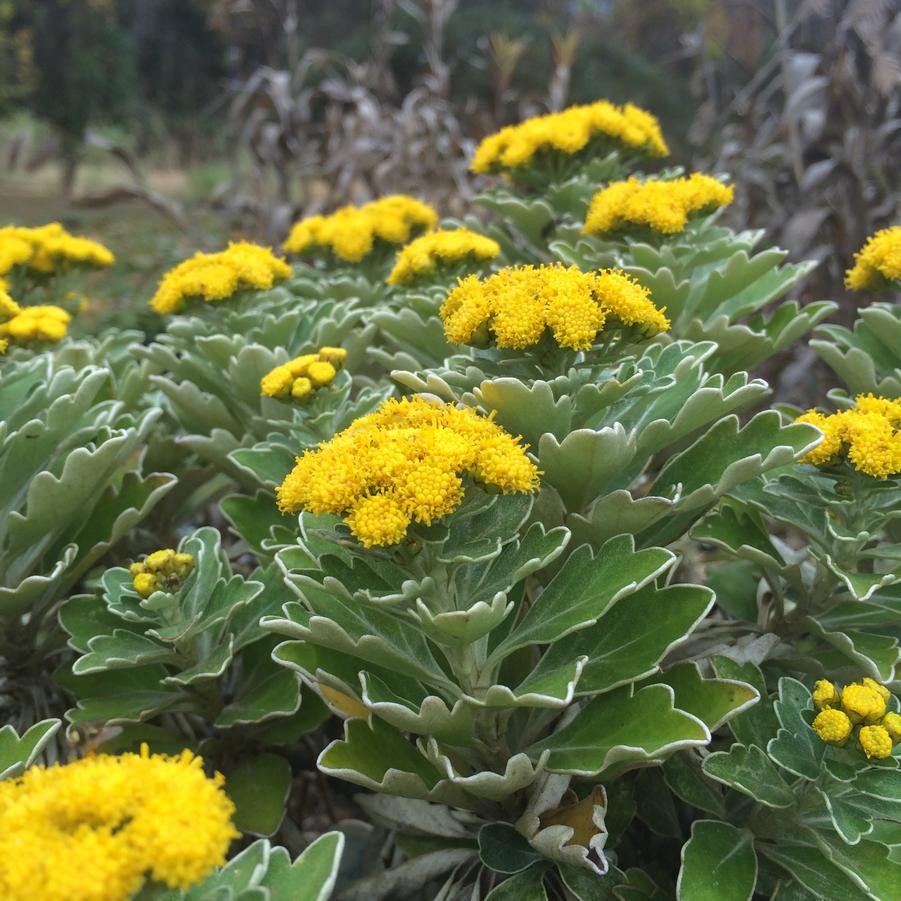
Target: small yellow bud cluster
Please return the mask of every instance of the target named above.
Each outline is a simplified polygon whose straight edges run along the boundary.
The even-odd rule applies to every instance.
[[[365,547],[393,545],[401,541],[412,521],[428,524],[453,512],[464,498],[463,475],[467,473],[477,481],[506,493],[532,492],[538,488],[538,471],[519,442],[487,417],[478,415],[474,410],[416,398],[386,401],[376,412],[357,420],[335,437],[298,457],[294,468],[277,489],[278,505],[283,512],[343,515],[351,531]]]
[[[876,290],[887,286],[888,282],[901,282],[901,225],[884,229],[871,236],[855,256],[855,265],[846,272],[845,285],[852,290]]]
[[[901,399],[894,400],[869,394],[856,397],[854,408],[827,415],[812,408],[795,421],[813,424],[824,433],[824,440],[801,461],[819,466],[831,466],[844,457],[857,470],[875,478],[887,478],[901,473]]]
[[[590,350],[600,330],[623,326],[637,326],[650,336],[670,328],[663,311],[654,305],[647,290],[626,273],[613,269],[584,274],[576,267],[556,263],[537,266],[506,267],[483,281],[474,275],[460,279],[439,310],[449,342],[465,344],[485,344],[492,337],[499,348],[523,349],[535,345],[548,328],[559,347],[577,350]]]
[[[71,317],[69,313],[61,307],[49,305],[36,305],[25,307],[19,307],[18,312],[5,322],[0,322],[0,339],[8,339],[17,344],[42,343],[57,343],[65,337]],[[0,305],[6,313],[10,312],[11,308],[0,300]],[[0,293],[0,298],[7,296]]]
[[[398,255],[395,265],[387,280],[388,284],[399,285],[410,284],[431,274],[437,269],[465,261],[482,262],[492,259],[500,253],[500,245],[494,240],[465,228],[437,230],[424,235],[404,246]]]
[[[0,276],[5,275],[17,266],[24,266],[34,274],[51,275],[69,268],[103,268],[111,265],[116,259],[107,248],[95,241],[71,234],[57,222],[36,228],[29,228],[12,226],[0,227]]]
[[[278,257],[268,248],[245,242],[230,243],[227,250],[214,254],[197,253],[168,272],[164,275],[150,304],[155,311],[161,314],[179,313],[191,299],[201,299],[208,302],[220,302],[243,290],[268,290],[276,283],[291,276],[291,268],[284,260]]]
[[[612,147],[637,151],[649,156],[663,157],[669,154],[669,150],[662,136],[658,120],[650,113],[631,104],[619,107],[605,100],[590,104],[570,107],[560,112],[530,118],[486,137],[477,147],[470,169],[479,174],[526,168],[535,162],[537,156],[555,152],[570,156],[585,150],[596,139],[608,139]]]
[[[260,383],[261,395],[282,399],[309,400],[319,388],[329,385],[346,361],[347,351],[339,347],[322,347],[317,353],[305,354],[274,368],[262,378]]]
[[[861,682],[848,684],[840,692],[837,686],[827,680],[816,681],[812,695],[815,705],[819,712],[813,722],[813,727],[820,739],[831,744],[844,745],[856,727],[858,745],[868,758],[882,759],[891,756],[893,745],[901,741],[901,715],[886,709],[891,696],[887,688],[867,676]]]
[[[12,299],[0,285],[0,327],[11,319],[17,316],[21,313],[21,308]],[[0,353],[5,352],[9,342],[4,338],[0,338]]]
[[[588,234],[601,236],[628,230],[632,227],[643,227],[665,234],[675,234],[684,230],[690,217],[707,214],[732,202],[734,192],[733,188],[708,175],[696,173],[689,176],[666,181],[660,180],[639,181],[636,177],[612,183],[593,196],[583,231]]]
[[[143,561],[131,564],[129,568],[132,578],[132,584],[135,591],[144,598],[148,597],[156,591],[176,592],[192,570],[194,563],[192,555],[185,553],[179,553],[172,549],[162,549],[147,555]]]
[[[145,744],[139,754],[93,755],[63,766],[32,766],[19,778],[0,782],[0,896],[7,901],[124,901],[139,892],[147,879],[183,890],[204,879],[214,867],[223,865],[230,842],[241,835],[232,825],[234,806],[223,790],[224,780],[218,772],[210,779],[204,773],[202,760],[187,749],[177,756],[150,755]]]
[[[282,248],[285,252],[298,254],[321,249],[330,250],[338,259],[358,264],[374,250],[377,241],[395,245],[406,244],[414,230],[434,228],[438,220],[437,212],[429,205],[406,195],[392,195],[358,207],[346,206],[327,216],[318,215],[305,218],[294,224]]]

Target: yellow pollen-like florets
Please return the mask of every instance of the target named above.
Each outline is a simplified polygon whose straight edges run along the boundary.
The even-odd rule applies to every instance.
[[[0,338],[8,339],[17,344],[42,343],[55,343],[65,338],[71,317],[67,311],[60,307],[49,305],[37,305],[19,308],[18,312],[5,322],[0,322]],[[5,310],[9,311],[10,307],[4,306]]]
[[[279,507],[284,512],[330,513],[343,516],[352,532],[365,546],[390,545],[401,541],[412,522],[428,524],[453,512],[462,500],[464,490],[462,478],[466,472],[479,481],[507,493],[536,491],[539,473],[517,438],[512,437],[487,417],[479,416],[474,410],[416,398],[386,401],[376,412],[358,420],[334,438],[303,454],[277,491]]]
[[[310,397],[316,389],[330,384],[346,360],[346,350],[334,347],[322,347],[318,354],[305,354],[274,368],[262,378],[260,385],[261,395],[284,399],[291,397],[302,399]]]
[[[348,262],[358,263],[371,253],[379,240],[387,244],[405,244],[414,230],[434,228],[438,220],[437,212],[426,203],[404,195],[391,195],[360,207],[346,206],[327,216],[319,215],[305,218],[295,224],[283,246],[285,252],[302,253],[318,249],[327,249],[339,258]]]
[[[734,193],[733,188],[708,175],[696,173],[667,181],[653,180],[642,182],[633,177],[625,181],[613,182],[593,197],[584,227],[585,234],[604,235],[629,229],[634,226],[643,227],[666,234],[674,234],[684,230],[691,216],[703,215],[732,202]]]
[[[111,265],[116,259],[107,248],[95,241],[71,234],[57,222],[35,228],[29,228],[12,226],[0,227],[0,277],[18,266],[24,266],[34,274],[49,275],[71,268],[103,268]]]
[[[186,750],[176,757],[149,754],[145,745],[140,754],[93,755],[64,766],[33,766],[19,778],[0,783],[0,896],[7,901],[123,901],[138,892],[148,878],[174,889],[185,889],[203,879],[214,867],[222,865],[230,842],[240,835],[230,821],[235,808],[223,790],[224,779],[219,773],[208,779],[202,768],[202,760]]]
[[[525,168],[533,164],[537,155],[555,152],[571,156],[590,148],[593,142],[605,139],[609,146],[600,148],[600,153],[615,148],[629,149],[650,156],[666,156],[669,151],[661,133],[659,123],[653,115],[631,104],[620,107],[602,99],[592,104],[570,107],[560,112],[534,117],[490,135],[478,145],[470,169],[477,174]]]
[[[832,709],[824,709],[814,718],[813,727],[819,737],[822,741],[834,744],[841,744],[846,741],[852,730],[852,724],[847,714],[840,710]]]
[[[854,722],[876,723],[884,715],[886,708],[886,700],[881,693],[869,686],[856,683],[846,685],[842,692],[842,708]]]
[[[873,290],[886,287],[888,282],[901,281],[901,226],[894,226],[879,231],[870,237],[859,252],[855,256],[855,264],[846,274],[845,284],[851,290]]]
[[[889,757],[892,751],[892,740],[884,725],[869,725],[861,728],[859,733],[858,740],[860,746],[868,758],[883,759]]]
[[[132,576],[132,586],[139,595],[146,598],[156,591],[176,592],[193,569],[194,562],[191,554],[177,552],[172,549],[162,549],[147,555],[143,561],[130,564],[129,569]]]
[[[894,745],[901,742],[901,715],[892,711],[885,714],[881,724],[887,731]]]
[[[191,299],[202,299],[208,302],[222,301],[243,290],[266,290],[291,275],[291,267],[269,249],[246,242],[230,243],[227,250],[214,254],[197,253],[165,274],[150,304],[155,311],[162,314],[178,313]]]
[[[855,469],[875,478],[886,478],[901,473],[901,401],[867,395],[857,396],[854,408],[827,415],[812,409],[795,420],[812,424],[824,432],[824,440],[803,458],[802,462],[821,466],[834,464],[844,456]]]
[[[448,230],[437,230],[419,237],[403,247],[399,253],[394,267],[387,280],[389,284],[410,284],[434,272],[437,268],[465,261],[482,262],[492,259],[500,253],[500,245],[494,240],[465,228]]]
[[[833,682],[826,680],[818,680],[815,683],[812,695],[816,708],[819,710],[836,707],[840,704],[841,696]]]
[[[455,343],[485,343],[492,335],[498,347],[522,349],[536,344],[548,328],[559,347],[588,351],[602,329],[620,326],[638,326],[649,336],[668,329],[669,323],[662,310],[654,305],[647,290],[624,272],[612,269],[590,274],[556,263],[547,265],[507,267],[481,282],[476,276],[467,276],[449,293],[439,312],[444,323],[446,338]]]

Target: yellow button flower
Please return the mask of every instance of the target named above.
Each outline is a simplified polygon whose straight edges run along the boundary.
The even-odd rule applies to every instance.
[[[882,694],[869,686],[852,682],[842,690],[842,708],[854,722],[876,723],[884,715],[886,707],[886,701]]]
[[[861,748],[868,758],[883,759],[889,757],[892,751],[892,740],[884,725],[869,725],[861,728],[858,739]]]
[[[106,268],[115,261],[113,254],[103,245],[84,237],[72,235],[57,222],[46,225],[34,228],[12,226],[0,227],[0,276],[4,275],[17,266],[22,266],[38,275],[53,275],[71,268]]]
[[[847,739],[852,729],[852,722],[845,713],[836,709],[827,708],[819,712],[812,723],[814,729],[821,740],[833,744],[843,744]]]
[[[893,744],[901,743],[901,715],[894,712],[887,712],[884,717],[881,724],[887,731]]]
[[[477,264],[495,258],[500,252],[500,245],[494,240],[465,228],[433,231],[418,238],[403,247],[387,280],[389,284],[404,285],[413,283],[433,273],[436,269],[465,261]]]
[[[322,347],[318,353],[302,355],[276,367],[261,379],[260,387],[261,395],[283,399],[292,397],[296,400],[304,400],[310,398],[316,390],[330,384],[345,361],[347,356],[346,350],[334,347]]]
[[[887,286],[888,282],[901,280],[901,226],[894,226],[879,231],[870,237],[862,248],[855,256],[855,264],[846,274],[845,285],[852,290],[874,290]]]
[[[143,562],[130,563],[129,570],[132,577],[132,586],[139,595],[146,598],[156,591],[174,592],[179,590],[182,581],[190,574],[194,564],[192,555],[185,553],[178,553],[171,548],[156,551],[148,555]]]
[[[355,421],[349,428],[297,458],[296,466],[277,489],[278,505],[283,512],[294,513],[306,510],[316,514],[330,513],[343,516],[352,533],[367,547],[400,543],[412,522],[428,524],[451,513],[462,502],[464,473],[505,493],[533,492],[538,486],[538,472],[517,438],[512,437],[487,417],[480,416],[473,410],[416,398],[386,401],[376,412]]]
[[[818,710],[822,710],[828,708],[837,707],[840,703],[841,697],[835,685],[831,682],[827,680],[816,681],[812,695],[814,703]]]

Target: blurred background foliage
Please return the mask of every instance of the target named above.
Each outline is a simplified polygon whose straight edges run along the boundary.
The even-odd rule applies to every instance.
[[[823,261],[806,288],[809,298],[835,297],[853,315],[840,278],[867,234],[899,219],[899,160],[901,156],[901,3],[894,0],[429,0],[0,0],[0,221],[35,222],[58,219],[97,233],[118,252],[120,277],[93,308],[94,316],[152,328],[135,303],[109,305],[109,294],[144,300],[160,271],[192,249],[217,247],[232,233],[278,242],[296,216],[396,190],[425,196],[449,214],[461,213],[478,185],[467,173],[468,155],[481,135],[527,116],[602,97],[646,106],[661,119],[677,164],[729,173],[738,187],[732,222],[761,229],[795,255]]]

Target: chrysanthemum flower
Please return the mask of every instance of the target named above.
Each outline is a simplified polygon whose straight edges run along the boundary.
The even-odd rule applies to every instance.
[[[487,417],[479,416],[475,411],[418,398],[386,401],[375,413],[363,417],[335,437],[298,457],[294,468],[277,490],[278,504],[283,512],[343,515],[353,534],[367,547],[396,544],[402,540],[412,522],[428,524],[453,512],[464,497],[464,474],[506,493],[531,492],[538,488],[538,472],[517,438],[512,437]]]
[[[855,265],[846,272],[845,285],[852,290],[876,290],[887,286],[887,282],[901,282],[901,225],[879,230],[867,240],[863,247],[855,256]]]
[[[386,245],[407,243],[414,231],[433,228],[439,219],[436,211],[426,203],[404,195],[391,195],[360,207],[346,206],[327,216],[312,216],[296,222],[282,248],[285,252],[298,254],[321,249],[327,250],[344,261],[358,263],[370,254],[379,241]]]
[[[31,767],[20,778],[0,783],[0,896],[7,901],[118,901],[133,896],[149,878],[172,889],[185,889],[203,879],[213,867],[224,864],[229,843],[240,835],[230,821],[235,809],[223,790],[223,776],[206,777],[201,759],[186,750],[176,757],[149,754],[145,745],[139,754],[90,756],[65,766]]]
[[[55,343],[63,339],[66,335],[71,316],[67,311],[60,307],[49,305],[37,305],[18,308],[18,312],[6,321],[0,323],[0,338],[7,339],[16,344]],[[11,308],[4,303],[5,310],[9,312]]]
[[[200,299],[210,302],[222,301],[243,290],[266,290],[291,275],[291,268],[284,260],[274,255],[270,249],[246,242],[230,243],[227,250],[212,254],[197,253],[165,274],[150,304],[155,311],[162,314],[178,313],[191,299]]]
[[[892,740],[886,728],[881,725],[869,725],[861,728],[859,733],[858,740],[860,746],[868,758],[884,759],[890,756],[892,751]]]
[[[346,360],[347,350],[337,347],[322,347],[317,354],[305,354],[274,368],[262,378],[260,385],[261,395],[283,399],[290,397],[297,399],[305,399],[312,395],[315,390],[331,383]]]
[[[803,462],[819,466],[833,465],[844,457],[857,470],[875,478],[884,479],[901,473],[901,401],[869,395],[857,396],[854,408],[827,415],[815,410],[810,410],[795,420],[813,424],[824,433],[824,440],[803,458]]]
[[[709,213],[732,202],[734,189],[707,175],[693,172],[690,176],[665,181],[659,180],[640,181],[635,177],[612,183],[593,196],[585,223],[584,234],[605,235],[627,230],[631,227],[647,228],[664,234],[674,234],[683,231],[691,217]]]
[[[403,247],[399,253],[394,267],[387,280],[389,284],[399,285],[412,283],[433,273],[437,269],[464,262],[480,263],[495,258],[500,252],[500,245],[494,240],[465,228],[432,231],[418,238]]]
[[[852,722],[846,713],[840,710],[826,708],[818,713],[813,722],[813,727],[820,739],[825,742],[833,744],[843,744],[852,731]]]
[[[555,265],[506,267],[482,282],[477,276],[467,276],[450,292],[440,310],[448,340],[454,343],[484,343],[492,337],[499,348],[524,349],[537,343],[547,328],[560,347],[576,350],[589,350],[601,329],[627,326],[640,328],[649,336],[670,327],[663,311],[654,305],[646,288],[618,269],[585,274],[574,266]]]
[[[16,266],[21,265],[36,273],[48,275],[73,267],[80,268],[106,268],[115,261],[113,254],[102,244],[83,237],[72,235],[57,222],[36,228],[9,226],[0,228],[0,275],[4,275]]]
[[[608,139],[612,148],[622,148],[657,157],[667,156],[669,151],[661,133],[659,123],[653,115],[631,104],[620,107],[602,99],[592,104],[570,107],[560,112],[531,118],[486,137],[477,148],[470,168],[475,174],[523,169],[535,163],[538,156],[555,153],[571,156],[578,154],[600,139]]]
[[[137,593],[145,598],[157,591],[175,592],[193,569],[194,561],[191,554],[177,552],[173,549],[169,548],[156,551],[146,556],[144,560],[130,565],[129,570],[132,576],[132,586]]]
[[[837,707],[840,703],[841,699],[841,695],[835,685],[830,680],[818,680],[815,683],[812,695],[816,709],[821,710]]]

